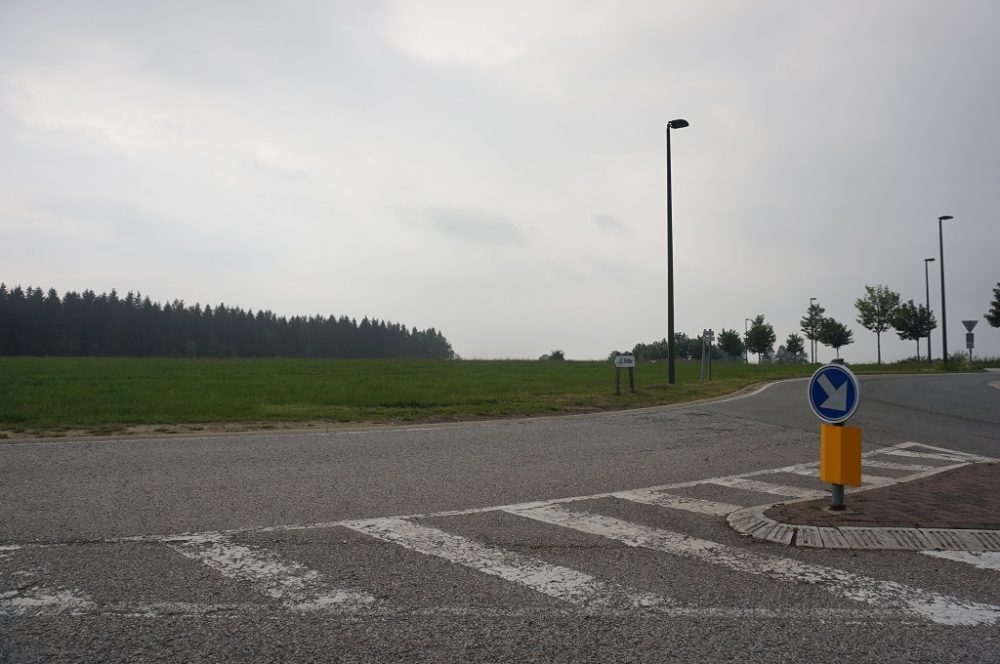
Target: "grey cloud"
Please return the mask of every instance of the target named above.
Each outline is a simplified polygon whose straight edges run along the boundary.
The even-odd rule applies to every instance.
[[[618,219],[611,215],[606,213],[598,213],[591,216],[591,218],[597,227],[603,230],[614,231],[625,231],[630,230],[629,227]]]
[[[439,232],[460,241],[481,245],[522,246],[527,244],[528,238],[525,232],[504,216],[484,212],[449,208],[438,208],[434,207],[404,214],[422,227]]]

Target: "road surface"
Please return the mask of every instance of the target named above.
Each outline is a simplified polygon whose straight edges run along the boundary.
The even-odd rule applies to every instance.
[[[913,552],[852,552],[785,547],[740,536],[724,523],[728,511],[808,495],[825,487],[808,473],[817,460],[818,423],[805,402],[805,381],[788,381],[744,399],[649,411],[469,424],[270,435],[29,442],[0,444],[0,661],[602,661],[995,661],[1000,639],[1000,571],[988,557],[972,563]],[[862,378],[862,405],[851,424],[865,428],[865,450],[883,460],[879,476],[899,477],[947,462],[931,446],[971,455],[1000,457],[1000,390],[989,384],[998,374]]]

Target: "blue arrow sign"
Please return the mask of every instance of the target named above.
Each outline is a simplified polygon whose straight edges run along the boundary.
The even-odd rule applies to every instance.
[[[855,413],[860,401],[860,386],[856,377],[847,367],[837,364],[827,364],[815,371],[810,380],[808,388],[808,396],[811,409],[821,420],[833,424],[845,422]]]

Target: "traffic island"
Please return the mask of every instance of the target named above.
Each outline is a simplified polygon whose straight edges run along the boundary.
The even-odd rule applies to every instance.
[[[853,491],[849,509],[832,511],[826,498],[753,507],[734,512],[727,517],[728,523],[736,530],[757,539],[789,545],[818,548],[896,550],[1000,551],[1000,462],[972,464],[925,477],[888,486]]]

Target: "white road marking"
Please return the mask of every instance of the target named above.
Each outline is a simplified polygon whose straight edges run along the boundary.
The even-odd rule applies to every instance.
[[[961,463],[969,461],[969,457],[954,454],[919,452],[908,449],[899,449],[891,448],[881,451],[881,454],[904,457],[947,461]]]
[[[634,491],[653,492],[668,492],[673,489],[694,487],[706,484],[728,486],[733,482],[744,482],[753,478],[782,473],[792,473],[818,478],[818,461],[776,468],[766,469],[728,476],[696,480],[642,488]],[[512,504],[401,515],[394,517],[401,519],[415,519],[462,516],[534,507],[572,503],[614,497],[621,492],[604,492],[592,494]],[[254,527],[221,531],[223,535],[236,535],[249,532],[261,533],[333,528],[344,525],[339,521]],[[993,462],[997,459],[957,453],[950,453],[958,459],[958,464],[936,467],[928,471],[891,479],[897,483],[927,476],[966,465],[971,462]],[[892,450],[908,452],[910,448],[919,447],[945,453],[949,450],[912,442],[903,442],[894,447],[865,452],[862,456],[866,460],[875,455],[885,454]],[[811,498],[827,496],[827,491],[812,491],[795,487],[788,487],[794,494],[778,493],[774,495]],[[164,540],[164,536],[147,536],[114,538],[113,542],[151,542]],[[175,537],[195,536],[199,533],[181,533]],[[781,485],[760,483],[760,487],[776,487]],[[769,489],[763,493],[772,493]]]
[[[884,608],[901,609],[943,625],[994,625],[1000,623],[1000,606],[968,601],[910,587],[899,583],[881,580],[837,569],[774,556],[757,555],[732,547],[670,531],[652,528],[604,516],[585,513],[574,513],[560,507],[548,507],[516,512],[520,516],[612,539],[634,547],[641,547],[786,582],[813,584],[838,595]]]
[[[897,483],[895,478],[862,474],[861,477],[862,483],[875,486],[885,486]]]
[[[895,449],[906,449],[921,448],[929,450],[953,457],[957,457],[960,461],[965,463],[974,462],[990,462],[997,461],[997,459],[979,455],[952,450],[927,444],[908,441],[896,445],[890,448],[883,448],[883,452]]]
[[[670,602],[664,597],[650,593],[628,591],[613,584],[600,581],[582,572],[497,548],[437,529],[416,524],[404,519],[386,518],[342,523],[347,527],[375,538],[426,555],[440,558],[523,586],[581,607],[623,606],[632,608],[656,606]]]
[[[819,475],[819,468],[817,463],[800,466],[796,466],[784,468],[779,471],[782,472],[818,479]]]
[[[650,490],[635,490],[613,494],[614,498],[645,504],[682,510],[697,513],[721,516],[726,516],[730,513],[742,508],[742,506],[674,495]]]
[[[895,463],[897,462],[884,461],[873,459],[865,459],[863,462],[863,467],[868,467],[895,470],[919,472],[935,470],[939,467],[933,466],[917,464]]]
[[[1000,571],[1000,552],[966,551],[921,551],[924,555],[966,563],[981,569]]]
[[[757,492],[789,497],[808,498],[824,497],[825,492],[815,490],[776,484],[736,477],[737,478],[715,478],[703,481],[705,483]]]
[[[727,514],[740,506],[673,495],[669,490],[711,484],[773,493],[775,488],[809,493],[804,497],[822,496],[827,493],[749,480],[777,473],[793,473],[816,478],[819,463],[811,462],[779,468],[754,471],[732,476],[691,481],[640,489],[479,508],[372,520],[242,528],[222,532],[152,535],[112,538],[106,542],[142,542],[167,544],[184,555],[197,560],[240,582],[247,582],[296,609],[329,609],[336,612],[397,613],[403,610],[378,603],[368,594],[334,588],[314,571],[264,550],[237,545],[230,539],[242,533],[291,531],[342,526],[357,529],[359,525],[379,522],[404,523],[409,527],[418,528],[408,520],[426,517],[449,517],[503,511],[517,514],[601,498],[618,498],[712,515]],[[222,615],[245,608],[267,610],[268,604],[222,605],[170,603],[96,604],[70,590],[36,588],[31,592],[0,591],[0,615],[28,611],[34,613],[111,613],[142,617],[161,615]],[[996,460],[912,442],[864,453],[866,465],[916,472],[902,478],[883,478],[894,483],[924,477],[976,462],[991,462]],[[622,613],[621,606],[630,604],[669,615],[692,616],[741,615],[767,617],[767,611],[755,609],[689,609],[667,606],[663,597],[628,591],[608,583],[589,587],[604,591],[604,597],[616,606],[603,605],[599,591],[592,604],[578,604],[575,610],[594,611],[610,614]],[[949,461],[952,465],[935,466],[878,461],[871,457],[886,454]],[[954,600],[926,593],[911,601],[916,602],[926,596],[934,611],[952,611]],[[66,544],[9,545],[0,545],[0,560],[17,555],[13,552],[23,548],[45,549]],[[953,624],[965,624],[964,607],[995,609],[992,605],[962,604]],[[549,565],[549,569],[567,570],[570,579],[603,583],[576,571]],[[476,544],[486,557],[515,555]],[[445,558],[429,538],[424,553]],[[859,617],[892,612],[880,610],[857,611]],[[507,578],[473,564],[452,560],[486,573]],[[839,578],[866,579],[834,569]],[[548,564],[517,555],[516,559]],[[799,580],[790,571],[786,580]],[[977,563],[991,558],[978,556]],[[21,571],[13,576],[31,574]],[[946,548],[958,548],[953,542]],[[863,600],[875,605],[877,600]],[[570,594],[568,585],[563,591]]]
[[[0,545],[0,560],[2,560],[13,556],[13,552],[19,550],[21,547],[17,545]]]
[[[18,615],[31,612],[43,611],[57,613],[93,610],[98,606],[89,599],[73,590],[36,586],[23,591],[7,591],[0,593],[0,615]]]
[[[185,557],[196,560],[234,580],[251,584],[269,596],[296,610],[311,610],[324,608],[343,607],[349,608],[374,602],[375,598],[364,592],[335,588],[320,573],[294,561],[284,560],[272,552],[238,544],[219,534],[211,534],[166,541],[167,545]]]

